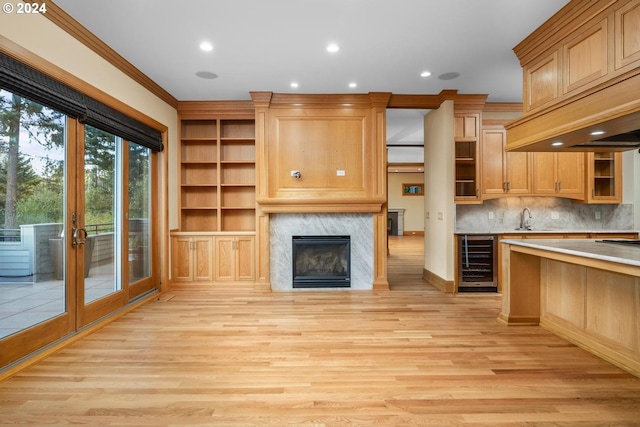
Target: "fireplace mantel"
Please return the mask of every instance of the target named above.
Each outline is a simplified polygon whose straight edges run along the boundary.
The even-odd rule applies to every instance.
[[[333,212],[360,212],[379,213],[382,209],[382,207],[386,201],[383,199],[355,199],[340,201],[333,201],[329,202],[321,199],[298,199],[294,200],[284,199],[258,199],[257,202],[265,213],[305,213],[324,212],[328,213]]]

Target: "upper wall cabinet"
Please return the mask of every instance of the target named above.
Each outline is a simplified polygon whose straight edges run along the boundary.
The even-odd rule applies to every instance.
[[[480,185],[480,114],[476,113],[455,113],[454,118],[455,125],[454,132],[455,156],[455,199],[456,203],[481,203]]]
[[[591,11],[591,18],[576,28],[572,33],[565,35],[563,40],[550,47],[534,59],[523,64],[523,72],[525,85],[524,102],[524,111],[529,112],[547,106],[616,76],[622,71],[628,71],[630,67],[638,66],[637,62],[640,58],[640,2],[636,1],[599,2],[616,4],[605,12]],[[592,1],[579,3],[597,3]]]
[[[482,200],[503,196],[521,196],[531,194],[531,154],[524,152],[505,152],[504,147],[506,143],[506,132],[502,126],[496,127],[484,127],[482,131],[481,175],[482,189]]]
[[[640,85],[640,0],[571,0],[567,5],[514,48],[523,69],[523,117],[508,125],[508,150],[527,151],[556,151],[549,144],[560,139],[566,148],[579,144],[582,151],[599,151],[583,144],[600,138],[589,134],[593,130],[605,130],[607,136],[619,135],[637,129],[640,116],[640,99],[637,95],[637,89]],[[617,147],[618,152],[626,147]]]
[[[611,204],[618,204],[622,202],[622,153],[585,153],[586,157],[586,182],[585,186],[586,190],[585,199],[586,203]]]

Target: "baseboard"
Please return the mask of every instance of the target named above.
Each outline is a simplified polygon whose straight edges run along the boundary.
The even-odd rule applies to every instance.
[[[403,232],[403,236],[424,236],[424,230],[416,231],[410,231],[404,230]]]
[[[423,269],[423,279],[427,281],[434,286],[442,291],[446,293],[454,293],[454,282],[446,280],[435,274],[431,272],[426,269]]]

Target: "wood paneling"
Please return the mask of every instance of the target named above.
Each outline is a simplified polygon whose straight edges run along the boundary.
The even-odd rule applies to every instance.
[[[525,86],[526,90],[523,98],[525,103],[525,111],[529,111],[542,106],[556,99],[559,93],[558,58],[555,52],[532,65],[524,67]]]
[[[640,33],[638,30],[640,27],[640,2],[631,2],[616,11],[615,16],[615,36],[616,56],[615,65],[616,69],[620,69],[640,60]]]
[[[564,81],[563,88],[565,93],[573,91],[604,76],[608,73],[608,59],[609,53],[608,44],[607,19],[604,19],[563,46],[564,61]]]
[[[586,285],[586,267],[577,265],[559,262],[551,260],[543,260],[543,274],[541,278],[542,282],[543,295],[541,306],[542,316],[552,315],[567,321],[576,326],[581,328],[585,328],[585,318],[586,308],[584,303],[585,299]]]
[[[585,327],[587,331],[598,335],[637,353],[640,353],[640,279],[630,276],[593,269],[588,269],[587,273],[586,302],[587,317]]]
[[[523,99],[525,115],[507,126],[509,138],[507,151],[557,151],[550,144],[558,140],[564,143],[561,150],[600,151],[616,151],[610,147],[605,149],[573,146],[597,139],[588,133],[592,130],[603,130],[608,135],[616,135],[635,130],[640,116],[640,101],[636,95],[640,73],[640,0],[617,1],[609,0],[591,0],[587,1],[572,1],[530,35],[514,49],[523,67],[524,79]]]
[[[257,161],[265,159],[265,168],[259,170],[257,201],[263,209],[282,211],[290,204],[295,211],[317,212],[329,205],[345,205],[340,211],[362,211],[379,212],[386,199],[386,162],[384,109],[391,94],[373,93],[366,95],[299,95],[273,94],[268,104],[257,111],[264,116],[264,132],[256,130],[257,144]],[[300,178],[292,177],[292,171],[300,171]]]

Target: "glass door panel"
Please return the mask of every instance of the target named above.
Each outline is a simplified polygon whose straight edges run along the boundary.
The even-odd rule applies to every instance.
[[[0,90],[0,339],[15,334],[63,314],[67,311],[65,281],[65,252],[63,243],[65,204],[65,150],[66,118],[63,114],[4,90]]]
[[[119,257],[120,225],[119,216],[120,208],[119,197],[118,161],[117,156],[121,142],[116,136],[90,126],[85,126],[84,169],[84,228],[86,233],[84,244],[84,301],[85,305],[121,290],[121,282],[117,273],[120,266]]]
[[[135,143],[129,143],[128,162],[128,226],[129,230],[128,253],[129,284],[151,277],[151,260],[150,243],[151,239],[150,220],[151,186],[150,174],[151,168],[151,150]]]

